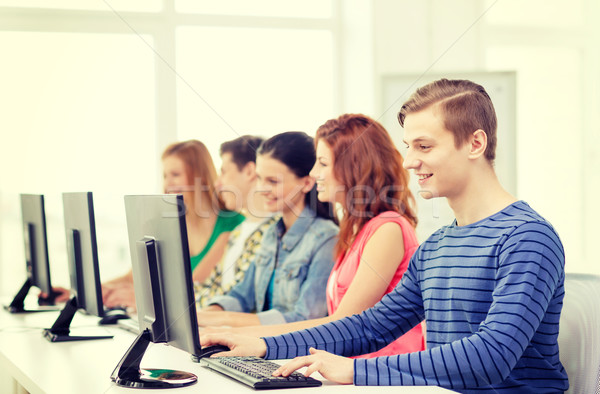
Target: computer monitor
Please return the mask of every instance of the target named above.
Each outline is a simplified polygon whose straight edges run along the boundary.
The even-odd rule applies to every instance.
[[[111,375],[111,379],[121,386],[144,388],[166,388],[187,386],[196,383],[198,377],[188,372],[168,370],[161,368],[140,370],[140,363],[149,343],[165,343],[187,352],[194,356],[200,356],[202,352],[199,339],[186,226],[183,195],[125,196],[125,203],[128,233],[133,272],[134,286],[140,333]]]
[[[55,303],[55,299],[58,294],[52,290],[50,274],[48,248],[47,241],[45,212],[43,195],[21,194],[22,226],[25,254],[27,277],[25,282],[12,301],[9,306],[5,307],[10,313],[18,313],[52,311],[58,310],[58,307],[52,307]],[[38,298],[38,303],[41,307],[34,309],[25,309],[24,303],[29,291],[31,287],[38,287],[46,296]]]
[[[63,205],[67,252],[72,296],[63,309],[52,327],[44,330],[44,336],[52,342],[57,342],[112,338],[112,335],[92,336],[76,336],[70,335],[70,324],[76,312],[81,309],[86,313],[100,317],[104,317],[104,308],[102,300],[102,292],[100,279],[92,192],[82,192],[80,193],[63,193]]]

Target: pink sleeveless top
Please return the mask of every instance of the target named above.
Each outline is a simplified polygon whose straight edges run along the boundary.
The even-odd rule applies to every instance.
[[[393,290],[406,270],[410,260],[419,245],[413,226],[405,218],[395,211],[386,211],[369,220],[357,235],[349,250],[337,260],[328,280],[327,291],[327,300],[329,315],[333,314],[337,309],[357,272],[364,249],[368,241],[380,226],[386,223],[396,223],[401,227],[404,245],[404,256],[398,267],[392,280],[385,293],[386,294]],[[360,356],[362,358],[368,358],[420,351],[425,349],[423,333],[421,325],[419,324],[392,343],[376,352]]]

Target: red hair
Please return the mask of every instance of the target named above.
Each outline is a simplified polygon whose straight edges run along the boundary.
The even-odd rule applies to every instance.
[[[340,223],[339,239],[335,249],[337,258],[347,251],[358,233],[370,219],[386,211],[395,211],[404,216],[415,227],[417,223],[417,217],[414,210],[414,198],[408,186],[409,174],[403,166],[403,159],[384,127],[377,121],[360,114],[344,114],[337,118],[329,120],[317,129],[315,144],[322,140],[333,152],[333,175],[344,187],[345,196],[343,204],[344,216]]]

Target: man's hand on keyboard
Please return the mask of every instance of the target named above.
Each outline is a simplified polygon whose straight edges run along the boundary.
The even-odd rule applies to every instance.
[[[274,376],[287,376],[298,369],[306,366],[307,368],[303,375],[308,376],[315,372],[319,372],[325,378],[333,382],[341,384],[352,384],[354,372],[354,360],[336,355],[322,350],[317,350],[310,347],[310,355],[297,357],[282,366],[273,373]]]
[[[230,351],[221,353],[222,356],[249,356],[264,357],[266,354],[266,344],[263,339],[251,336],[227,333],[202,333],[200,336],[200,342],[202,346],[223,345],[229,347]]]
[[[54,293],[55,299],[54,297],[54,302],[59,303],[67,302],[70,298],[70,290],[63,287],[52,287],[52,292]],[[49,295],[46,293],[42,292],[39,294],[39,298],[43,299],[48,297]]]
[[[110,308],[118,306],[124,306],[129,307],[135,309],[136,305],[135,300],[135,294],[134,289],[132,285],[122,285],[120,286],[110,287],[104,286],[102,287],[103,297],[103,302],[106,307]]]

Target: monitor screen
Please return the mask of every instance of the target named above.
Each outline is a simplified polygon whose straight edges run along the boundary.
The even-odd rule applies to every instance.
[[[25,251],[27,274],[32,286],[36,286],[44,293],[48,294],[52,293],[49,264],[44,201],[44,195],[39,195],[21,194],[22,227]]]
[[[71,297],[50,329],[45,329],[43,333],[45,338],[52,342],[58,342],[112,338],[112,335],[78,336],[70,335],[70,326],[76,312],[81,309],[87,313],[100,317],[104,316],[96,240],[92,193],[88,192],[80,193],[63,193],[63,206],[68,262],[71,285]]]
[[[187,372],[166,370],[162,368],[140,370],[139,364],[146,349],[150,342],[167,344],[185,351],[194,356],[201,354],[196,313],[186,226],[183,195],[125,196],[126,215],[138,319],[141,333],[117,366],[111,377],[116,383],[123,386],[156,388],[163,387],[179,387],[195,383],[196,376]]]
[[[63,193],[63,208],[68,261],[71,286],[71,294],[77,299],[77,307],[90,314],[100,317],[104,315],[98,257],[93,201],[92,192],[83,192],[79,193]]]
[[[56,294],[52,289],[50,274],[46,228],[44,201],[44,195],[21,194],[22,228],[22,232],[23,236],[26,268],[26,280],[10,304],[5,307],[9,312],[14,313],[37,312],[58,310],[56,307],[51,307],[55,302]],[[38,297],[38,304],[43,307],[32,309],[25,309],[25,300],[31,287],[37,287],[46,295]]]

